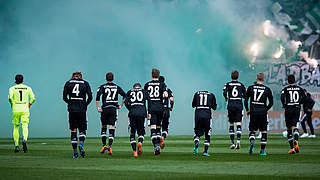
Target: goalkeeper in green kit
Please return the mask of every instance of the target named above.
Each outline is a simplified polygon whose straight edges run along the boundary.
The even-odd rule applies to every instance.
[[[20,151],[19,144],[19,128],[20,122],[21,122],[23,133],[23,151],[27,153],[27,146],[26,144],[28,136],[28,127],[30,114],[29,111],[30,106],[34,103],[35,99],[35,96],[30,87],[23,84],[23,75],[20,74],[16,75],[15,80],[16,85],[11,87],[9,91],[8,99],[11,105],[12,111],[12,122],[14,127],[13,130],[13,136],[15,147],[15,152],[19,152]]]

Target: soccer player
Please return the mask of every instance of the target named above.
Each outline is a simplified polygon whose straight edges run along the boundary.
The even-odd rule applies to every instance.
[[[139,83],[135,83],[132,89],[127,92],[125,100],[125,105],[129,111],[128,115],[129,119],[130,135],[130,143],[132,147],[134,157],[140,156],[142,153],[142,144],[144,139],[145,131],[144,122],[145,124],[145,118],[147,117],[146,102],[150,100],[149,95],[147,91],[141,88],[141,84]],[[137,152],[135,135],[136,131],[138,135],[138,154]]]
[[[198,154],[199,142],[201,136],[205,135],[204,148],[203,156],[210,156],[208,153],[208,149],[210,145],[211,127],[211,109],[216,110],[217,105],[215,95],[207,91],[199,91],[194,94],[194,95],[192,103],[192,107],[195,108],[195,121],[194,134],[195,132],[194,139],[194,144],[193,154],[196,155]]]
[[[82,72],[74,72],[70,80],[66,82],[64,87],[63,94],[63,100],[68,104],[69,120],[69,127],[71,131],[71,142],[74,152],[74,158],[78,158],[77,145],[78,141],[77,136],[77,128],[79,131],[79,144],[78,148],[82,157],[85,157],[84,142],[86,137],[87,123],[86,115],[87,107],[92,101],[92,92],[90,86],[88,82],[82,79]]]
[[[301,138],[309,137],[310,138],[314,138],[317,136],[314,134],[314,130],[312,122],[312,109],[315,103],[315,102],[312,98],[310,92],[309,94],[305,88],[304,90],[306,97],[304,104],[303,102],[303,106],[304,114],[302,122],[301,120],[301,125],[303,129],[304,133],[302,134]],[[307,122],[311,132],[311,135],[308,136],[308,133],[306,127],[305,122]]]
[[[246,93],[245,106],[246,112],[247,110],[247,115],[250,115],[249,131],[250,131],[249,135],[250,145],[249,152],[250,156],[253,153],[255,144],[255,133],[258,129],[262,134],[261,141],[261,146],[260,155],[265,156],[266,154],[265,149],[267,142],[267,127],[268,123],[267,118],[267,113],[269,109],[273,106],[273,97],[271,89],[264,85],[263,85],[265,77],[264,73],[260,72],[259,72],[256,79],[257,83],[254,85],[249,86]],[[249,110],[248,104],[249,98],[250,100],[250,108]],[[268,104],[267,106],[267,102],[268,100]]]
[[[35,96],[32,90],[29,86],[23,84],[23,75],[19,74],[15,76],[15,81],[16,85],[11,87],[9,91],[8,99],[11,105],[13,118],[12,116],[13,130],[13,136],[15,147],[14,152],[18,152],[20,151],[19,144],[19,126],[21,122],[23,133],[23,150],[26,154],[27,150],[28,129],[29,119],[30,115],[29,110],[31,106],[34,102],[35,100]]]
[[[165,145],[164,141],[168,135],[168,127],[169,125],[170,111],[174,110],[173,109],[174,101],[173,94],[171,90],[172,89],[167,88],[168,96],[169,97],[164,98],[164,108],[162,126],[162,135],[160,139],[160,145],[161,149],[164,149]],[[159,80],[163,83],[165,82],[165,78],[164,76],[160,76]],[[170,108],[169,105],[169,100],[170,102]]]
[[[113,84],[114,76],[112,72],[108,72],[106,75],[106,79],[107,83],[104,84],[99,87],[97,91],[96,102],[97,111],[102,114],[101,115],[101,121],[102,127],[101,131],[102,143],[103,146],[100,152],[103,153],[108,150],[108,155],[112,155],[112,148],[111,148],[114,140],[116,124],[118,114],[118,110],[119,108],[120,110],[123,105],[125,97],[125,93],[122,88],[117,85],[114,82]],[[109,126],[109,139],[108,146],[106,146],[107,126],[108,124]],[[123,97],[120,106],[118,103],[118,96],[120,95]],[[99,105],[100,107],[100,100],[102,94],[102,105],[100,109]]]
[[[287,136],[289,144],[291,149],[289,150],[288,154],[293,154],[298,153],[300,152],[298,144],[299,132],[298,128],[296,126],[299,121],[300,113],[300,109],[301,109],[300,105],[304,103],[305,99],[305,94],[302,88],[296,85],[295,84],[295,77],[293,74],[289,74],[291,75],[288,75],[288,83],[289,85],[284,88],[281,92],[281,100],[283,107],[285,110],[285,119],[287,130]],[[294,134],[294,139],[293,136],[293,132]]]
[[[160,152],[160,145],[161,129],[161,125],[163,117],[163,113],[164,109],[163,104],[163,99],[169,96],[166,90],[166,85],[163,83],[159,81],[160,73],[161,72],[157,69],[152,69],[152,80],[146,83],[144,87],[144,89],[148,91],[150,98],[150,105],[148,105],[148,118],[150,121],[151,136],[152,142],[154,146],[154,154],[159,156]]]
[[[243,104],[242,99],[244,99],[246,95],[246,89],[244,85],[240,82],[238,80],[239,75],[238,71],[234,70],[236,71],[232,71],[231,76],[232,81],[225,84],[223,91],[223,95],[228,103],[227,107],[230,126],[229,129],[229,133],[231,141],[231,145],[230,148],[232,149],[237,148],[235,149],[240,149],[240,142],[242,130],[241,125],[241,123],[243,115]],[[236,130],[237,136],[237,142],[235,146],[234,139],[234,134],[235,136],[234,129],[234,123],[236,123],[237,127],[237,132]]]

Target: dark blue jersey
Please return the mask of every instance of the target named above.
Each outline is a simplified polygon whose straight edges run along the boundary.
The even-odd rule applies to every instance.
[[[195,93],[193,98],[192,105],[193,108],[196,108],[195,112],[196,116],[200,118],[211,119],[211,109],[216,110],[217,104],[216,105],[216,100],[215,95],[207,91],[199,91]]]
[[[227,83],[226,83],[223,90],[223,95],[227,101],[228,103],[228,104],[227,108],[230,110],[241,110],[243,109],[243,105],[242,100],[245,99],[246,95],[246,89],[244,85],[240,82],[236,81],[232,81]]]
[[[148,111],[157,111],[155,112],[163,111],[163,95],[166,90],[166,85],[158,80],[153,80],[151,81],[146,83],[144,87],[145,90],[148,91],[150,98],[150,104],[148,107]]]
[[[165,102],[163,103],[165,108],[169,108],[169,102],[171,97],[173,97],[173,93],[172,93],[171,89],[167,88],[168,96],[166,99],[165,97],[163,101]]]
[[[247,111],[249,110],[248,106],[248,102],[250,98],[250,113],[257,114],[266,114],[269,109],[273,106],[273,97],[271,89],[266,86],[262,84],[255,84],[257,85],[252,85],[248,87],[246,94],[245,105],[245,107]],[[268,105],[267,103],[268,100]]]
[[[128,116],[131,117],[147,117],[147,116],[146,104],[147,100],[149,105],[150,99],[148,92],[146,90],[139,88],[135,88],[130,90],[129,90],[126,95],[125,101],[125,105],[129,112]]]
[[[102,108],[116,108],[119,106],[118,97],[120,94],[123,98],[124,99],[126,94],[125,93],[122,89],[122,88],[115,84],[111,82],[109,82],[107,83],[102,85],[98,88],[97,92],[96,101],[100,101],[101,94],[102,96]]]
[[[307,93],[305,101],[303,104],[303,109],[305,113],[310,111],[307,111],[310,109],[311,111],[313,107],[315,103],[315,102],[312,98],[310,93]]]
[[[303,104],[305,100],[305,96],[306,97],[303,89],[300,87],[296,85],[290,85],[286,87],[281,91],[281,101],[284,108],[301,108],[301,104]]]
[[[68,111],[71,112],[86,112],[87,108],[87,104],[88,106],[92,100],[92,92],[89,84],[87,81],[80,79],[72,79],[68,81],[65,84],[63,92],[63,99],[68,105]]]

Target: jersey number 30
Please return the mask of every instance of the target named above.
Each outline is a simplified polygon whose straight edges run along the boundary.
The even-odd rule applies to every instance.
[[[131,102],[135,102],[137,99],[139,102],[143,100],[143,95],[142,91],[137,91],[139,92],[132,92],[130,93],[131,97],[130,101],[131,99]]]

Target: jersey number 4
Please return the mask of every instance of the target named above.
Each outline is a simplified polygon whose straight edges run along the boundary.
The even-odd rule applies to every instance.
[[[79,88],[79,84],[75,84],[74,89],[73,87],[72,93],[76,94],[76,96],[78,96],[80,92]]]

